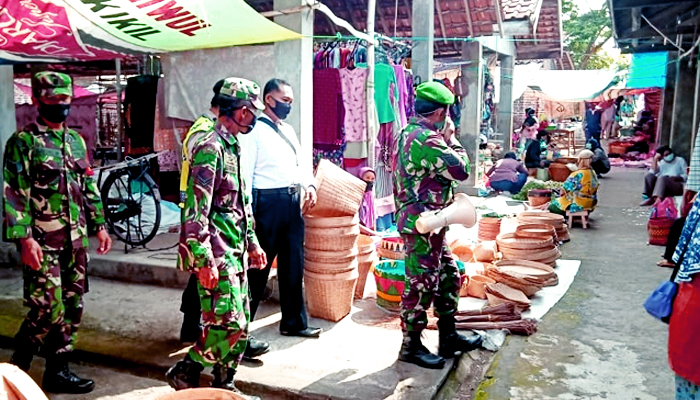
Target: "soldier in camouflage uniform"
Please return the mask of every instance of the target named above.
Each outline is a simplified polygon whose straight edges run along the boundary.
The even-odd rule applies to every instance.
[[[234,384],[235,370],[243,356],[247,343],[249,316],[249,292],[243,255],[247,250],[252,267],[263,268],[267,261],[255,235],[250,203],[245,193],[243,178],[240,169],[240,146],[237,136],[251,131],[264,105],[259,99],[260,89],[254,82],[238,78],[227,78],[222,85],[219,96],[219,117],[214,127],[191,138],[192,157],[183,211],[182,230],[178,254],[178,267],[188,270],[198,276],[198,288],[202,309],[203,331],[185,358],[170,369],[167,374],[168,383],[177,390],[199,386],[199,376],[204,367],[213,367],[214,380],[212,386],[231,390],[239,393]]]
[[[64,393],[86,393],[94,390],[93,380],[78,378],[68,367],[67,358],[73,349],[83,310],[83,296],[86,291],[88,232],[97,232],[100,244],[97,253],[104,254],[111,249],[111,240],[104,227],[105,219],[99,191],[87,160],[85,140],[76,132],[68,128],[64,122],[68,115],[73,92],[71,78],[66,74],[46,71],[35,74],[32,78],[33,103],[38,105],[39,119],[13,135],[7,142],[4,157],[4,240],[17,243],[23,265],[25,304],[31,309],[15,338],[16,346],[11,362],[27,372],[34,356],[40,349],[47,361],[43,381],[44,391]]]
[[[446,229],[421,235],[416,229],[416,222],[422,212],[442,209],[451,201],[456,183],[468,179],[470,167],[467,153],[454,136],[454,131],[451,126],[446,126],[448,107],[454,103],[454,95],[442,83],[428,82],[418,86],[416,94],[416,117],[403,131],[399,140],[399,155],[396,179],[397,227],[406,245],[406,284],[402,299],[402,311],[401,315],[404,338],[399,356],[400,360],[413,363],[423,367],[438,369],[444,366],[446,358],[454,357],[457,351],[471,351],[480,344],[481,338],[476,336],[469,339],[456,333],[454,316],[458,306],[460,277],[457,265],[445,240]],[[433,304],[435,308],[440,334],[439,355],[432,354],[421,344],[420,334],[427,324],[427,311]]]

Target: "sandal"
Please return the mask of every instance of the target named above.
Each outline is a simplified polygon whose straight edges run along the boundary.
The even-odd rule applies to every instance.
[[[663,259],[656,263],[656,265],[659,267],[671,268],[675,268],[676,264],[665,259]]]

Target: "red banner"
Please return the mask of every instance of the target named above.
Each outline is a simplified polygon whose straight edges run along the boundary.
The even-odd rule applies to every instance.
[[[37,57],[85,60],[112,59],[120,56],[116,53],[95,48],[82,43],[77,33],[72,28],[65,8],[50,2],[39,0],[0,0],[0,50],[19,55]]]

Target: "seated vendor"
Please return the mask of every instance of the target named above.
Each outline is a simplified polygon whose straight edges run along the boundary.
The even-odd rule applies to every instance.
[[[542,143],[548,143],[548,131],[542,130],[538,132],[535,140],[530,140],[527,145],[525,156],[525,165],[529,171],[529,175],[535,176],[538,168],[545,168],[549,166],[549,162],[542,158]]]
[[[597,192],[599,185],[596,175],[591,166],[594,155],[592,151],[586,149],[581,151],[578,156],[577,163],[577,170],[571,173],[565,182],[564,181],[561,195],[553,199],[550,206],[550,211],[561,214],[563,214],[567,211],[575,212],[586,211],[593,211],[597,204]]]
[[[607,155],[600,145],[596,139],[592,138],[586,143],[586,149],[591,150],[594,154],[591,165],[596,174],[601,175],[606,173],[610,171],[611,167],[610,162]]]
[[[497,191],[506,192],[513,194],[518,194],[526,182],[528,174],[522,163],[518,160],[514,152],[507,152],[503,159],[499,160],[487,173],[491,188]]]
[[[643,194],[646,199],[639,206],[652,206],[658,198],[662,200],[667,197],[678,196],[683,194],[684,185],[687,178],[687,162],[681,157],[676,156],[673,150],[668,146],[662,146],[657,149],[652,162],[651,170],[645,175],[644,182],[644,189]]]

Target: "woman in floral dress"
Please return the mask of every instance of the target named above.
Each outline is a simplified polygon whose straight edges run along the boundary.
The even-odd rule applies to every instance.
[[[591,166],[594,153],[589,150],[584,150],[579,153],[577,163],[578,169],[570,174],[566,181],[564,182],[561,195],[553,199],[550,206],[550,211],[561,214],[563,214],[567,211],[575,212],[586,211],[593,211],[597,204],[597,192],[599,185],[597,177]]]

